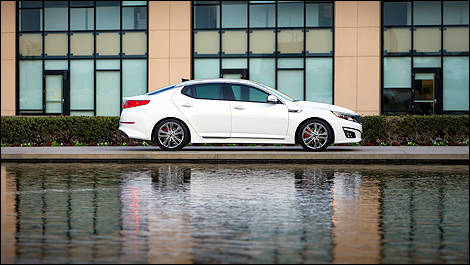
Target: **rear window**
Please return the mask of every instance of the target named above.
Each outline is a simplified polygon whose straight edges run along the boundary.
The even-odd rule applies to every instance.
[[[201,99],[223,100],[222,84],[214,83],[212,84],[201,84],[189,86],[184,88],[181,92],[181,93],[190,97]]]

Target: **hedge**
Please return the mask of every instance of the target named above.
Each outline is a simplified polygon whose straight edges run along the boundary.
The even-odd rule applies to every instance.
[[[86,117],[61,116],[57,117],[1,117],[1,145],[17,145],[26,144],[35,146],[60,144],[65,145],[76,145],[80,144],[93,145],[99,144],[118,145],[132,144],[136,141],[121,137],[118,132],[119,117]],[[401,116],[361,116],[364,131],[362,145],[409,145],[413,144],[424,145],[442,144],[447,145],[467,145],[469,138],[469,115],[431,115],[427,116],[411,115]]]

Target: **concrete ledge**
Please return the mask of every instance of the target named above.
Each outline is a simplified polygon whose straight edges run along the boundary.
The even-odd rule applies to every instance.
[[[43,162],[47,161],[58,162],[116,161],[125,162],[145,161],[156,162],[214,162],[218,163],[241,162],[247,163],[254,162],[313,163],[379,163],[412,164],[426,163],[441,164],[469,164],[469,147],[461,146],[437,147],[433,146],[425,147],[420,146],[380,147],[376,146],[368,147],[341,147],[337,146],[328,148],[325,152],[307,152],[298,146],[278,147],[271,146],[251,147],[188,147],[180,151],[172,152],[162,151],[158,147],[150,146],[145,147],[139,146],[115,146],[111,147],[9,147],[1,148],[1,160],[5,162]]]

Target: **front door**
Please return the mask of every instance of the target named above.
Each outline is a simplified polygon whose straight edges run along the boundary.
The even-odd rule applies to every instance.
[[[440,73],[440,69],[436,68],[415,68],[413,75],[413,103],[412,107],[413,109],[413,113],[421,115],[438,114],[442,113],[442,92],[440,83],[441,81]]]
[[[70,100],[68,80],[68,71],[50,70],[46,70],[44,76],[44,109],[46,114],[57,115],[70,115]]]

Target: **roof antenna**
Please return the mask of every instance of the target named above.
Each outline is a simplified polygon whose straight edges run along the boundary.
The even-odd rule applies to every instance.
[[[181,81],[184,82],[189,81],[189,79],[183,78],[181,78]]]

